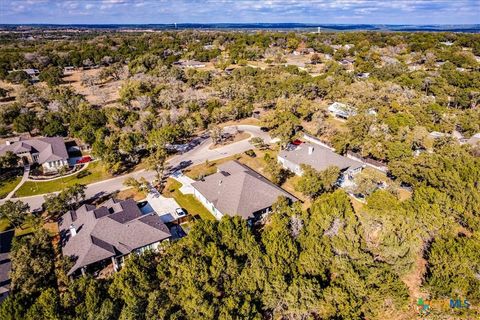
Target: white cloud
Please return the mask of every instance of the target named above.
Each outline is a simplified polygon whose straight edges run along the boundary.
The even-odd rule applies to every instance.
[[[429,16],[428,23],[479,23],[480,0],[316,0],[206,0],[202,1],[198,0],[0,0],[0,13],[6,23],[155,23],[190,22],[212,23],[217,22],[296,22],[319,23],[384,23],[417,24],[427,23],[424,17]]]

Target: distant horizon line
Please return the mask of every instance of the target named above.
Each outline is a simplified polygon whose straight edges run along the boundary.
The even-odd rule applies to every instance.
[[[480,23],[461,23],[427,24],[397,24],[375,23],[314,23],[292,22],[175,22],[170,23],[0,23],[0,25],[11,25],[15,26],[30,25],[44,25],[67,26],[77,26],[100,25],[113,25],[117,26],[128,25],[176,25],[174,24],[181,25],[303,25],[310,26],[333,25],[341,25],[346,26],[350,25],[355,26],[367,25],[382,26],[421,26],[425,27],[430,26],[480,26]]]

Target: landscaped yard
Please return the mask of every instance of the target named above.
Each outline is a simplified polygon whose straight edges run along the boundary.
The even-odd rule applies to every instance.
[[[184,172],[185,175],[197,181],[201,176],[206,176],[215,173],[217,170],[217,166],[228,161],[233,160],[237,160],[242,163],[248,166],[259,173],[265,176],[264,169],[266,164],[263,158],[266,151],[255,149],[254,150],[256,157],[252,158],[244,153],[220,159],[206,163],[204,163],[187,168]],[[277,153],[274,151],[268,151],[272,157],[276,157]]]
[[[300,179],[300,177],[292,174],[289,178],[288,177],[284,183],[283,183],[281,187],[302,201],[306,204],[306,207],[309,207],[311,203],[309,199],[306,197],[300,192],[295,190],[295,187]]]
[[[87,184],[107,179],[113,177],[107,171],[100,161],[96,161],[89,164],[87,168],[72,176],[48,181],[40,181],[36,182],[32,181],[28,181],[22,185],[18,191],[14,194],[18,197],[21,197],[42,194],[60,191],[64,188],[76,184],[74,183]]]
[[[188,214],[193,216],[198,215],[204,220],[213,220],[216,218],[191,194],[185,195],[178,190],[182,187],[181,183],[171,178],[168,177],[166,185],[162,193],[165,197],[174,198],[178,204],[188,212]]]
[[[0,181],[0,199],[2,199],[6,197],[18,184],[21,180],[22,178],[21,176],[17,176],[15,177],[11,177],[7,179]]]
[[[244,153],[229,157],[209,162],[208,164],[204,163],[185,169],[184,174],[192,179],[197,180],[202,176],[206,176],[215,173],[217,170],[217,166],[231,160],[237,160],[241,163],[246,165],[255,171],[269,179],[269,175],[265,172],[266,163],[264,159],[265,152],[268,152],[272,157],[276,158],[277,152],[272,150],[266,151],[255,149],[254,150],[256,157],[252,158]],[[300,177],[293,175],[287,179],[281,187],[285,190],[304,202],[304,207],[308,207],[310,205],[310,201],[304,197],[301,193],[295,190],[295,186],[300,178]]]

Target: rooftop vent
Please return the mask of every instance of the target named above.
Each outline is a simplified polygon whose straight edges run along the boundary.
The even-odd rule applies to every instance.
[[[71,224],[69,228],[70,234],[73,238],[77,233],[77,230],[74,224]]]

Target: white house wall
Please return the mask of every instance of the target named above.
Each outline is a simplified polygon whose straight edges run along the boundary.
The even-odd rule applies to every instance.
[[[200,193],[197,189],[193,188],[194,192],[194,196],[199,200],[206,209],[210,212],[219,220],[223,217],[223,214],[210,202]]]
[[[46,162],[42,164],[42,166],[45,172],[56,172],[62,167],[68,166],[68,161],[66,160],[55,160],[57,161]]]
[[[294,173],[299,176],[300,176],[303,174],[301,168],[299,164],[296,164],[282,157],[278,156],[277,155],[277,159],[279,163],[281,163],[283,168],[288,170]]]

